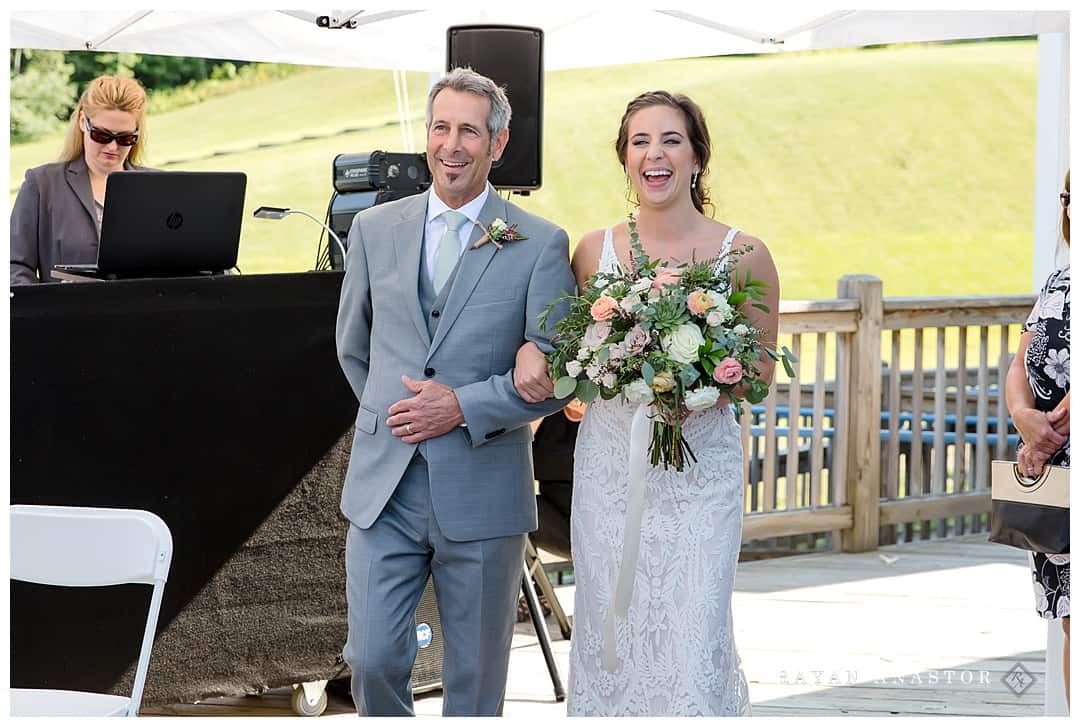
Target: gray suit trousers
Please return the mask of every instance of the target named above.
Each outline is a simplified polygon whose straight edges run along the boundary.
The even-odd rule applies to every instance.
[[[360,716],[413,715],[411,674],[417,651],[414,613],[430,572],[433,579],[444,643],[443,676],[444,691],[443,714],[447,716],[501,715],[518,594],[523,573],[525,534],[470,541],[450,541],[443,535],[433,511],[427,463],[416,453],[386,506],[371,527],[362,529],[350,523],[346,544],[348,639],[343,654],[352,671],[352,692]]]

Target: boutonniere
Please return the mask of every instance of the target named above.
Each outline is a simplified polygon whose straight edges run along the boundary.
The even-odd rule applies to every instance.
[[[490,241],[501,251],[504,243],[528,239],[527,237],[518,233],[516,224],[508,225],[505,221],[500,218],[495,218],[486,229],[484,235],[472,246],[475,250]]]

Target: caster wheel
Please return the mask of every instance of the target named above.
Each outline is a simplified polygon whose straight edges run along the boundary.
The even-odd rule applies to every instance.
[[[328,700],[325,690],[321,692],[317,700],[313,703],[308,701],[303,686],[297,685],[293,690],[290,702],[293,711],[295,715],[307,717],[316,717],[322,715],[327,706]]]

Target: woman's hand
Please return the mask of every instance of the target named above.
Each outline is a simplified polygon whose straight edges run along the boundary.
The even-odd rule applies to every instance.
[[[554,395],[554,385],[549,375],[547,363],[543,352],[532,342],[527,342],[517,351],[513,378],[516,391],[523,400],[529,403],[538,403]]]
[[[1021,474],[1031,477],[1038,476],[1049,459],[1069,438],[1054,429],[1047,414],[1033,408],[1022,408],[1012,414],[1014,424],[1024,444],[1018,453],[1018,463]]]
[[[1057,433],[1061,434],[1068,437],[1070,432],[1069,420],[1070,416],[1069,406],[1070,392],[1068,392],[1063,399],[1047,416],[1049,423]]]

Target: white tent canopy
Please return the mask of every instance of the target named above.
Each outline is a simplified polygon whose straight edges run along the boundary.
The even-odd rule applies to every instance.
[[[520,9],[509,3],[496,9],[460,8],[418,10],[384,9],[308,11],[281,10],[213,11],[150,10],[132,11],[29,10],[11,12],[11,47],[129,52],[333,66],[432,71],[442,70],[446,56],[446,29],[451,25],[492,24],[538,27],[545,31],[545,69],[552,70],[673,58],[841,47],[900,42],[1067,33],[1067,11],[831,11],[810,7],[794,10],[716,8],[691,11],[583,7],[576,10]]]
[[[762,4],[742,7],[708,6],[690,11],[633,9],[623,6],[563,5],[492,3],[490,8],[460,7],[409,10],[385,6],[358,10],[144,10],[140,11],[24,10],[11,12],[11,47],[143,53],[315,65],[438,72],[445,66],[447,28],[456,25],[489,24],[537,27],[544,31],[544,66],[547,71],[676,58],[847,47],[891,43],[999,37],[1040,36],[1036,153],[1033,279],[1037,288],[1052,268],[1058,209],[1054,194],[1068,166],[1068,11],[833,10],[813,5],[780,10]]]

